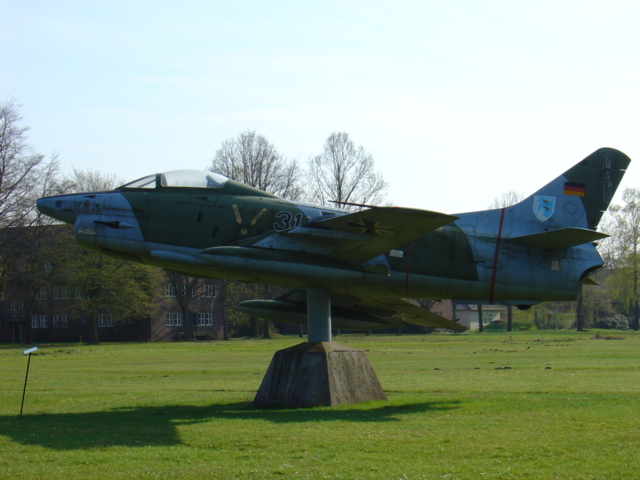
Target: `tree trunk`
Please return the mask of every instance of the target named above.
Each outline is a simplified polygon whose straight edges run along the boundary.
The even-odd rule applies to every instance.
[[[33,341],[33,330],[30,317],[29,315],[25,323],[25,330],[23,334],[23,339],[26,345],[32,345]]]
[[[98,340],[98,322],[97,317],[96,315],[92,315],[89,320],[89,336],[88,343],[91,344],[97,345],[99,343]]]
[[[479,332],[484,332],[483,319],[482,309],[482,305],[477,305],[478,309],[478,318],[479,328]]]
[[[269,321],[265,319],[263,322],[263,333],[262,338],[265,339],[269,339],[271,338],[269,328]]]
[[[584,285],[580,284],[578,292],[577,300],[576,305],[576,331],[583,331],[583,286]]]
[[[226,318],[223,322],[223,340],[229,340],[228,324],[226,320]]]
[[[189,310],[188,305],[189,304],[185,305],[180,302],[180,307],[183,318],[183,328],[185,335],[185,340],[191,340],[193,335],[192,328],[189,316]]]
[[[250,316],[249,321],[249,336],[252,337],[259,337],[259,325],[258,320],[255,316]]]
[[[229,340],[229,335],[227,317],[227,307],[226,303],[227,291],[228,280],[224,280],[221,285],[219,290],[218,299],[222,305],[221,314],[222,318],[223,336],[223,340]]]
[[[640,320],[638,296],[638,243],[634,243],[633,262],[634,273],[633,278],[633,286],[634,308],[634,330],[638,330],[640,327]]]

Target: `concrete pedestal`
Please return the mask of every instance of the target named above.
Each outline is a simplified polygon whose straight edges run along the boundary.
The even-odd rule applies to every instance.
[[[351,404],[374,400],[388,400],[364,352],[355,348],[332,342],[317,342],[315,343],[304,343],[276,352],[253,402],[253,407],[269,407],[296,408],[320,406],[334,406],[342,404]]]

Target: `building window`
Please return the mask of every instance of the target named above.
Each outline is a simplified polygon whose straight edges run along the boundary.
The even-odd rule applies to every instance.
[[[182,287],[182,295],[185,299],[190,297],[191,299],[195,299],[196,297],[197,291],[197,287],[196,285],[188,284],[183,284]]]
[[[175,297],[175,293],[174,289],[173,284],[166,284],[165,286],[164,284],[162,296],[166,298],[173,298]]]
[[[89,297],[85,291],[85,290],[79,287],[76,287],[75,290],[75,298],[78,299],[88,299]]]
[[[24,308],[24,301],[22,300],[15,300],[10,302],[10,314],[12,318],[23,318],[25,317]]]
[[[65,300],[69,298],[68,295],[68,287],[55,287],[54,290],[54,300]]]
[[[34,296],[35,296],[35,300],[40,301],[46,300],[47,292],[46,288],[45,287],[42,287],[35,289]]]
[[[166,313],[166,321],[167,326],[171,327],[176,326],[182,326],[182,313]]]
[[[54,315],[53,318],[53,324],[54,328],[68,328],[69,326],[69,315]]]
[[[212,313],[198,313],[198,326],[212,326],[213,324],[213,317]]]
[[[114,326],[113,321],[113,315],[105,314],[99,314],[97,317],[98,323],[98,327],[112,327]]]
[[[202,286],[202,296],[205,298],[215,298],[216,296],[216,286],[211,284],[206,284]]]
[[[32,315],[32,328],[47,328],[47,320],[46,315]]]

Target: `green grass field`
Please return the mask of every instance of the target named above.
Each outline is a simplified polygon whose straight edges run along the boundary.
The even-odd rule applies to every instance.
[[[300,342],[299,338],[200,343],[77,345],[41,346],[32,359],[23,417],[18,417],[27,361],[22,346],[0,346],[0,477],[29,479],[152,478],[278,479],[282,478],[337,479],[478,479],[501,478],[550,479],[640,479],[640,333],[594,331],[581,332],[549,332],[408,336],[337,336],[336,341],[364,349],[390,400],[330,408],[287,410],[255,410],[250,404],[274,352]]]

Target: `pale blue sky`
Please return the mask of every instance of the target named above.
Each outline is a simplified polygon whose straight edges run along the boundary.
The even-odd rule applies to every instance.
[[[334,131],[344,131],[373,154],[377,166],[389,183],[389,199],[396,204],[451,213],[486,208],[493,198],[509,188],[529,194],[601,146],[615,147],[635,159],[622,186],[640,187],[640,3],[632,1],[273,1],[73,1],[0,0],[0,97],[17,99],[30,130],[30,142],[42,153],[58,152],[64,168],[98,169],[129,180],[157,171],[206,167],[223,140],[250,128],[267,137],[283,154],[303,162],[321,151],[324,140]]]

